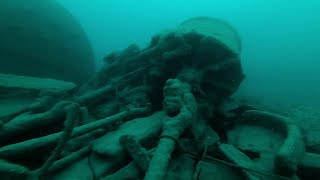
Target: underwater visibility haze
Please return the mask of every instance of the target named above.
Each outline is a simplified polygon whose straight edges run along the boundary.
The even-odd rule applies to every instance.
[[[83,180],[137,179],[154,180],[207,180],[214,179],[233,180],[320,179],[320,2],[313,0],[300,1],[294,0],[113,0],[1,0],[0,5],[0,179]]]

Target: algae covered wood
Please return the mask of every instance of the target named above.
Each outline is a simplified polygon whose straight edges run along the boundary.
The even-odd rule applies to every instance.
[[[75,90],[77,86],[75,83],[57,80],[53,79],[49,79],[33,77],[21,76],[10,74],[0,74],[0,122],[3,124],[9,121],[14,117],[25,112],[37,110],[41,109],[41,111],[45,110],[49,108],[56,103],[58,99],[70,97]]]
[[[64,91],[70,91],[77,87],[75,83],[59,80],[47,78],[42,78],[25,76],[21,76],[10,74],[0,74],[0,89],[5,89],[7,88],[13,90],[23,90],[44,91],[57,91],[55,92]]]
[[[164,112],[155,112],[155,113],[147,117],[138,118],[130,121],[121,125],[117,131],[110,132],[104,136],[96,140],[93,145],[93,151],[103,156],[108,157],[114,157],[125,152],[119,141],[119,138],[124,135],[131,135],[135,136],[136,140],[141,141],[139,142],[149,143],[148,140],[158,139],[156,137],[160,134],[161,130],[161,121],[164,116]]]

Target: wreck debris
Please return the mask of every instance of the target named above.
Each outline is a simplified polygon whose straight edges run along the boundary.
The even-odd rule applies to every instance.
[[[16,90],[15,94],[16,93],[23,90],[35,91],[40,92],[38,91],[55,92],[68,92],[72,91],[76,88],[76,84],[69,82],[56,80],[54,79],[48,79],[32,77],[25,76],[21,76],[10,74],[0,74],[0,86],[2,91],[10,89],[11,90]]]
[[[79,117],[79,108],[77,105],[73,104],[66,107],[66,119],[64,125],[64,129],[62,133],[58,143],[54,150],[52,152],[50,156],[44,164],[38,169],[33,172],[34,173],[38,176],[40,176],[40,177],[47,173],[48,168],[55,162],[58,157],[62,150],[62,149],[70,138],[75,124]]]
[[[15,117],[21,114],[29,111],[34,112],[32,111],[37,111],[39,109],[44,109],[42,108],[50,106],[52,105],[52,101],[51,96],[40,96],[36,101],[29,106],[23,107],[16,110],[15,111],[8,114],[4,115],[0,117],[0,126],[1,126],[13,119]]]
[[[19,76],[15,75],[5,74],[0,74],[0,83],[1,101],[0,106],[3,110],[8,109],[8,111],[0,112],[0,127],[15,117],[23,113],[30,112],[44,112],[48,109],[59,100],[66,98],[75,90],[76,86],[74,83],[67,82],[50,79],[44,79],[32,77]],[[19,105],[15,105],[15,103],[19,103]],[[18,100],[23,100],[22,102]]]
[[[12,178],[19,179],[23,179],[28,177],[29,175],[30,177],[31,171],[29,169],[23,166],[15,164],[9,162],[4,160],[0,160],[0,174],[1,178],[6,179],[14,179]]]
[[[305,147],[302,135],[298,127],[290,123],[290,121],[285,117],[271,113],[255,110],[250,110],[243,113],[243,118],[246,122],[250,121],[250,122],[255,124],[259,124],[275,131],[281,134],[285,139],[279,150],[277,151],[275,159],[275,170],[278,174],[290,177],[296,174],[298,164],[302,159],[305,152]]]
[[[251,168],[251,170],[254,166],[254,165],[249,158],[240,151],[231,145],[226,144],[222,144],[218,146],[221,152],[232,162],[236,165],[242,167]],[[242,171],[245,176],[247,180],[258,180],[260,179],[249,172],[245,170]]]
[[[61,119],[62,115],[63,116],[65,111],[64,108],[71,103],[67,101],[61,101],[53,106],[51,109],[43,113],[35,114],[28,113],[24,113],[14,118],[5,124],[1,127],[0,136],[0,143],[4,142],[13,137],[23,134],[32,130],[35,128],[42,128],[48,125],[52,124],[57,123],[62,120]]]
[[[88,142],[91,142],[104,135],[105,133],[106,135],[106,130],[105,130],[101,128],[99,129],[98,129],[80,136],[72,138],[71,140],[67,142],[67,143],[63,149],[62,156],[65,156],[69,154],[77,151],[83,147],[87,146]]]
[[[180,176],[192,180],[224,177],[223,173],[235,173],[227,177],[234,179],[262,179],[266,177],[273,179],[282,179],[297,178],[308,169],[319,170],[318,164],[310,162],[310,158],[320,159],[316,154],[306,153],[303,136],[299,128],[290,119],[276,114],[263,111],[246,104],[236,104],[231,108],[226,106],[226,101],[238,88],[244,77],[240,61],[241,44],[238,35],[234,29],[222,21],[204,17],[190,19],[174,29],[162,32],[153,37],[148,47],[141,49],[133,44],[123,51],[110,54],[105,58],[106,64],[92,80],[75,92],[75,87],[67,83],[56,89],[49,83],[48,87],[29,88],[24,94],[18,90],[19,98],[32,92],[28,103],[12,112],[1,116],[0,136],[3,143],[0,152],[1,163],[6,164],[14,169],[13,173],[8,172],[5,168],[0,171],[10,177],[20,176],[17,172],[21,170],[21,175],[39,178],[49,177],[53,179],[119,179],[123,178],[140,179],[176,179]],[[262,127],[275,137],[282,137],[276,140],[279,146],[270,148],[269,154],[273,159],[267,159],[263,151],[253,145],[249,148],[245,148],[228,137],[239,138],[241,134],[236,131],[227,135],[233,128],[248,125],[254,128]],[[36,128],[45,128],[50,127],[54,130],[21,139],[15,139],[18,135],[27,134]],[[42,160],[33,164],[24,162],[27,155],[35,155]],[[272,162],[261,168],[258,160],[265,160]],[[3,91],[15,96],[9,87],[5,87]],[[222,174],[216,175],[214,170]]]
[[[164,112],[156,112],[151,115],[146,117],[142,117],[134,119],[123,124],[116,131],[112,131],[100,138],[95,141],[93,145],[93,150],[97,155],[109,158],[116,157],[117,155],[117,158],[124,157],[126,150],[122,146],[119,141],[120,138],[125,135],[129,135],[134,136],[137,141],[144,146],[149,146],[149,147],[154,145],[152,141],[158,142],[154,139],[159,137],[161,132],[161,120],[164,116]]]
[[[300,130],[297,126],[291,125],[289,125],[287,131],[286,139],[285,140],[276,155],[275,160],[275,167],[276,173],[280,174],[281,175],[290,177],[296,174],[298,167],[299,162],[301,161],[305,153],[305,147],[302,136]]]
[[[74,129],[71,135],[73,138],[93,131],[102,128],[112,130],[119,126],[122,122],[131,118],[146,114],[148,113],[148,108],[141,108],[139,109],[129,109],[125,111],[110,117],[103,119],[87,124],[74,128]],[[24,154],[30,152],[35,151],[33,150],[44,148],[53,144],[56,144],[61,136],[62,132],[57,132],[59,133],[52,134],[45,136],[33,139],[10,145],[4,146],[0,148],[0,157],[10,157]]]
[[[307,152],[299,163],[298,166],[297,175],[302,179],[310,179],[320,177],[320,154],[312,153]]]
[[[122,178],[127,179],[138,179],[144,175],[144,172],[142,172],[140,167],[133,161],[127,165],[116,172],[110,175],[106,176],[100,179],[103,180],[117,180]]]
[[[73,152],[73,153],[62,158],[56,161],[49,167],[47,171],[49,175],[58,171],[71,165],[81,159],[85,156],[88,155],[91,150],[91,146],[89,145],[82,148],[77,151]]]
[[[196,98],[210,99],[214,103],[219,103],[237,90],[244,77],[241,66],[239,54],[241,49],[240,47],[234,48],[240,41],[235,30],[220,21],[210,18],[203,17],[201,18],[194,18],[190,21],[174,29],[163,32],[153,37],[148,47],[142,50],[129,47],[121,53],[116,53],[107,59],[113,58],[97,74],[89,83],[84,86],[83,91],[100,88],[105,86],[112,85],[116,88],[116,99],[121,92],[141,87],[139,98],[131,99],[132,102],[139,101],[143,99],[152,104],[154,110],[162,110],[162,89],[168,79],[173,78],[179,79],[179,76],[183,71],[194,72],[194,78],[190,85],[192,86],[192,93],[195,93]],[[206,24],[207,31],[199,30],[195,27],[197,23],[201,27],[203,23]],[[228,44],[223,42],[231,42],[235,40],[233,48],[229,47]],[[217,33],[212,33],[223,29],[226,28],[230,30]],[[133,94],[128,97],[135,97]],[[216,26],[221,26],[218,30]],[[190,22],[190,27],[187,26]]]
[[[104,96],[109,96],[110,92],[111,94],[113,90],[114,92],[114,87],[112,86],[106,86],[101,88],[85,94],[81,96],[75,97],[74,100],[76,102],[83,106],[89,106],[96,105],[94,104],[98,102],[97,101],[102,101]]]
[[[176,142],[180,136],[190,124],[195,117],[196,113],[196,102],[194,96],[190,92],[190,86],[176,79],[169,79],[166,84],[164,88],[164,109],[168,115],[163,119],[162,126],[163,131],[161,135],[159,143],[152,157],[147,171],[145,177],[146,180],[152,179],[157,179],[161,180],[165,177],[170,161],[171,153],[174,151]]]
[[[119,140],[121,144],[129,153],[133,159],[136,164],[140,167],[143,172],[145,172],[147,171],[150,159],[148,155],[146,150],[136,141],[134,136],[127,135],[123,135]]]

